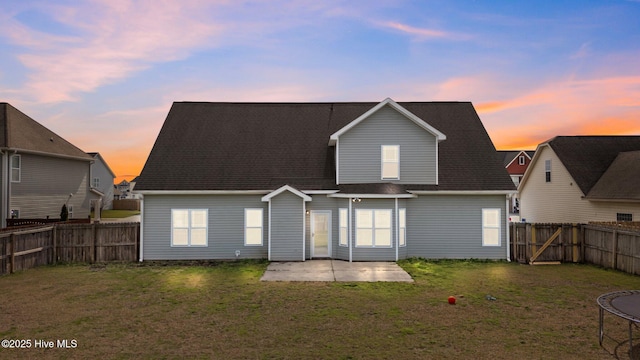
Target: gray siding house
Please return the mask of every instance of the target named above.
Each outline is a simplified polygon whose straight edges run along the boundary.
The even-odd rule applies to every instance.
[[[102,156],[96,152],[89,153],[89,155],[93,157],[94,161],[91,165],[90,169],[91,189],[100,196],[102,208],[107,210],[112,209],[114,194],[114,181],[116,176],[110,168]]]
[[[350,261],[393,261],[410,257],[505,259],[509,257],[508,234],[508,200],[515,187],[503,165],[495,156],[495,149],[472,104],[467,102],[414,102],[400,103],[387,99],[379,103],[224,103],[178,102],[173,104],[136,185],[136,191],[143,195],[141,221],[142,236],[140,260],[266,258],[273,261],[301,261],[318,258],[329,258]]]
[[[6,227],[6,218],[59,218],[62,205],[67,204],[69,211],[69,218],[85,218],[89,216],[91,200],[96,199],[99,195],[91,190],[89,176],[92,157],[7,103],[0,103],[0,211],[1,227]]]

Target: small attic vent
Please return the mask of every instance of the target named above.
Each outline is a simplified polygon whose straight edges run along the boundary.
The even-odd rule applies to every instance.
[[[50,137],[50,141],[53,142],[54,141],[53,137]]]

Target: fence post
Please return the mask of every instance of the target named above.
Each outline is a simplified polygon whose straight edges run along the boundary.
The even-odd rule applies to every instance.
[[[97,261],[97,246],[96,227],[95,223],[92,223],[91,228],[92,236],[91,247],[92,263],[98,262]]]
[[[574,263],[578,262],[578,247],[577,224],[573,223],[575,224],[572,224],[572,260]]]
[[[10,238],[10,266],[9,270],[10,274],[13,274],[15,270],[15,233],[11,233]]]
[[[618,238],[617,234],[617,230],[613,230],[612,253],[612,267],[613,269],[617,269],[617,242]]]
[[[536,232],[536,228],[535,224],[531,224],[531,245],[532,257],[537,251],[537,245]]]
[[[53,263],[54,265],[57,264],[57,225],[54,225],[52,229],[52,244],[53,250],[52,248],[53,258]]]

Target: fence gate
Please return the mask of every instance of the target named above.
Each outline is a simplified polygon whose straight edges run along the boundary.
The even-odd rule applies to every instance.
[[[565,262],[580,262],[582,258],[581,249],[580,232],[580,228],[578,224],[540,223],[511,223],[511,237],[512,259],[521,263],[538,264],[545,264]]]

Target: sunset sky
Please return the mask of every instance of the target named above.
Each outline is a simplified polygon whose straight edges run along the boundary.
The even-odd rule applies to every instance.
[[[0,102],[8,102],[86,152],[100,152],[119,178],[129,179],[139,174],[173,101],[325,102],[344,101],[381,101],[389,96],[396,101],[472,101],[497,149],[534,149],[537,144],[556,135],[619,134],[640,135],[640,0],[508,1],[301,0],[297,1],[176,0],[3,0],[0,15]]]

